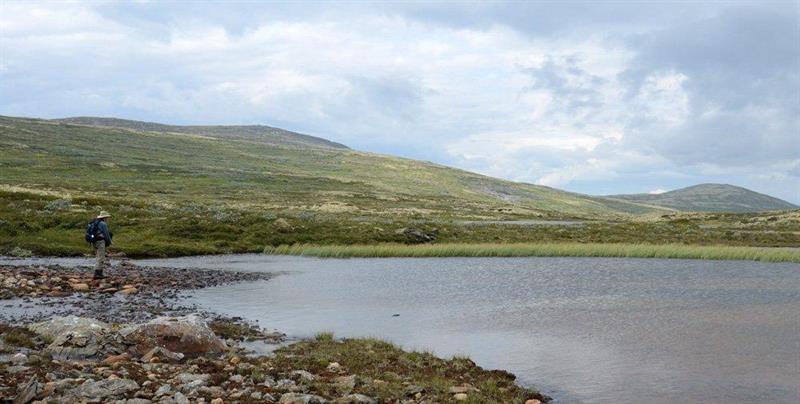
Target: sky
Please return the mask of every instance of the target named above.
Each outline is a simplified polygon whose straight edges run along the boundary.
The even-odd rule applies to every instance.
[[[501,178],[592,194],[655,193],[700,183],[732,183],[800,204],[800,1],[628,2],[249,2],[132,1],[126,2],[41,2],[0,0],[0,115],[54,118],[73,116],[108,116],[175,124],[263,124],[323,137],[357,149],[431,161]]]

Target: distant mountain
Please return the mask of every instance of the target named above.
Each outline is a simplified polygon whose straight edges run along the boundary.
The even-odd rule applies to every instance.
[[[616,199],[690,212],[750,212],[797,209],[799,207],[786,201],[740,187],[726,184],[701,184],[658,194],[644,194],[612,195],[607,197]]]
[[[208,126],[198,125],[181,126],[114,118],[96,117],[68,117],[70,118],[56,119],[51,121],[80,125],[120,128],[148,132],[191,134],[219,138],[231,139],[286,146],[335,148],[340,149],[349,149],[344,145],[321,138],[263,125],[234,125],[230,126],[212,125]]]

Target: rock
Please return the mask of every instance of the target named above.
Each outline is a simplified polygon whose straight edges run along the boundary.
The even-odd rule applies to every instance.
[[[73,290],[78,291],[88,291],[89,289],[89,285],[85,283],[73,283],[75,284],[70,284],[70,286]]]
[[[237,374],[230,376],[229,381],[240,384],[244,381],[244,376]]]
[[[81,332],[85,330],[91,330],[101,332],[106,332],[111,329],[107,324],[91,318],[87,318],[72,315],[68,316],[60,316],[54,317],[47,321],[33,324],[28,326],[28,329],[46,338],[53,339],[62,334],[76,331]]]
[[[221,387],[217,386],[213,386],[207,387],[205,386],[198,389],[197,392],[200,394],[205,395],[216,398],[220,398],[225,395],[225,391]]]
[[[263,394],[260,392],[257,391],[250,394],[250,398],[259,401],[263,398]]]
[[[215,398],[210,401],[210,404],[223,404],[224,402],[222,398]]]
[[[285,219],[283,218],[279,218],[273,222],[273,226],[275,227],[277,231],[282,233],[286,233],[294,231],[294,227]]]
[[[333,372],[338,372],[342,370],[342,366],[337,362],[332,362],[328,364],[327,369],[328,371]]]
[[[229,361],[230,364],[235,366],[239,364],[241,361],[242,360],[238,357],[232,357]]]
[[[468,395],[464,393],[458,393],[453,396],[453,398],[457,401],[465,401],[468,399]]]
[[[184,384],[193,382],[198,381],[207,382],[211,379],[211,375],[205,374],[179,373],[175,378],[178,382]]]
[[[334,400],[333,403],[338,404],[377,404],[376,400],[368,396],[361,394],[351,394]]]
[[[171,399],[167,400],[166,399],[166,403],[173,404],[190,404],[190,402],[186,396],[180,392],[176,392],[172,397]]]
[[[122,295],[130,295],[138,293],[138,289],[134,287],[130,287],[132,288],[125,288],[117,292],[117,294]]]
[[[102,362],[104,364],[108,365],[120,362],[126,362],[130,360],[131,358],[130,354],[126,353],[122,353],[124,354],[116,355],[112,355],[105,358]]]
[[[319,396],[310,394],[292,393],[285,393],[281,395],[279,403],[284,404],[324,404],[328,401]]]
[[[289,391],[297,390],[298,388],[297,384],[292,380],[288,379],[281,379],[276,382],[274,387],[276,390]]]
[[[127,379],[104,379],[99,381],[89,380],[86,381],[78,387],[71,390],[65,394],[65,398],[77,401],[102,401],[106,399],[122,396],[128,393],[139,389],[139,385],[135,381]]]
[[[11,357],[11,362],[17,365],[21,365],[26,363],[28,359],[28,358],[25,354],[21,353],[17,353]]]
[[[37,380],[35,377],[31,377],[27,383],[21,386],[18,390],[19,392],[13,402],[13,404],[26,404],[30,402],[38,395],[42,388],[41,384]]]
[[[157,363],[158,362],[180,362],[184,358],[184,354],[177,352],[173,352],[161,347],[155,347],[149,351],[141,358],[142,362],[150,363],[154,359],[158,359]]]
[[[292,372],[291,371],[291,375],[294,380],[301,382],[315,382],[318,378],[317,376],[307,371],[303,370],[297,370]]]
[[[156,398],[162,396],[170,394],[172,392],[172,388],[171,385],[167,384],[162,384],[155,392],[153,396],[154,397]]]
[[[426,243],[434,241],[438,235],[438,231],[436,230],[431,231],[427,232],[421,229],[415,228],[402,228],[395,231],[395,234],[402,235],[407,243]]]
[[[477,391],[477,389],[472,386],[468,385],[464,385],[460,386],[456,386],[450,387],[449,391],[451,394],[466,393]]]
[[[422,387],[417,385],[410,385],[405,389],[404,394],[406,396],[413,396],[417,394],[418,393],[424,393],[425,391],[426,390]]]
[[[354,388],[356,384],[356,375],[350,375],[348,376],[340,376],[333,379],[334,386],[338,392],[346,394],[351,392]]]
[[[537,399],[530,399],[525,401],[525,404],[541,404],[541,401]]]
[[[133,345],[134,350],[141,354],[145,354],[155,347],[159,346],[173,352],[178,352],[190,357],[194,357],[207,354],[220,354],[227,348],[223,341],[214,334],[203,319],[197,315],[189,315],[181,317],[159,317],[146,323],[123,328],[119,333],[126,344]]]

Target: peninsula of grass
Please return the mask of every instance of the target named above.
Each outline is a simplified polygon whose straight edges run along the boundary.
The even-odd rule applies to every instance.
[[[609,257],[732,260],[741,260],[800,263],[800,249],[787,248],[729,246],[700,246],[673,244],[654,245],[622,243],[599,243],[593,244],[571,243],[519,243],[499,244],[485,243],[477,244],[461,243],[412,245],[388,243],[373,245],[287,245],[265,248],[264,253],[279,255],[297,255],[330,258],[348,258],[361,257],[366,258],[389,257]]]

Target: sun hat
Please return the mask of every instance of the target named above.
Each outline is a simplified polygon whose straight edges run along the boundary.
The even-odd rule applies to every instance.
[[[108,212],[104,210],[102,210],[98,216],[95,218],[99,219],[111,217],[111,214]]]

